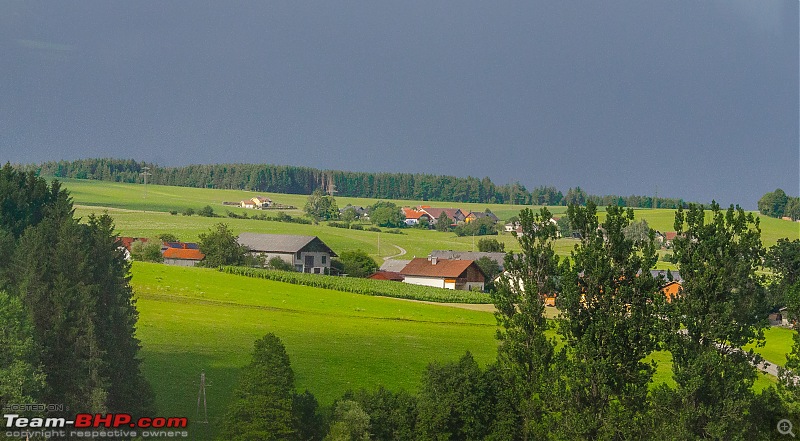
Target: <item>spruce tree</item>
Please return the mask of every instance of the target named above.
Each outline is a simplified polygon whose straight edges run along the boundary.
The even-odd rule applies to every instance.
[[[221,432],[220,439],[244,441],[263,441],[292,439],[296,434],[293,426],[294,422],[292,411],[294,384],[294,376],[286,350],[279,338],[270,333],[255,341],[252,361],[243,370]]]

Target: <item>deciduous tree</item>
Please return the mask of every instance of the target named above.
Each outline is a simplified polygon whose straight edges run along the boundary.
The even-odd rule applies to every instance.
[[[209,267],[217,267],[225,265],[242,265],[245,261],[245,256],[247,253],[247,248],[237,242],[238,236],[235,236],[225,223],[218,223],[207,233],[198,234],[200,251],[205,254],[205,258],[201,262],[202,266]]]
[[[564,342],[560,360],[559,404],[561,412],[557,430],[567,439],[642,439],[648,437],[640,422],[645,416],[648,391],[654,368],[646,359],[657,345],[657,318],[655,304],[660,300],[659,283],[649,272],[657,260],[653,234],[645,242],[635,242],[625,237],[624,230],[634,219],[633,211],[608,206],[606,219],[601,225],[598,221],[595,204],[590,201],[585,208],[572,205],[567,209],[572,228],[581,234],[581,242],[571,254],[572,266],[565,261],[562,272],[561,291],[558,302],[563,317],[559,322],[559,330]]]
[[[519,254],[505,256],[505,272],[498,281],[493,299],[497,311],[495,315],[500,328],[497,334],[500,344],[498,351],[498,363],[501,370],[507,372],[512,395],[518,398],[522,424],[522,429],[525,439],[535,439],[546,435],[546,424],[553,374],[552,370],[554,350],[554,344],[546,335],[549,326],[544,314],[544,295],[553,294],[557,289],[559,259],[552,248],[556,233],[555,227],[550,221],[551,215],[545,207],[536,214],[530,209],[524,209],[520,212],[519,219],[523,234],[517,236],[521,249]]]
[[[757,370],[750,363],[758,358],[753,353],[736,349],[749,344],[763,342],[767,324],[765,294],[762,277],[755,272],[761,267],[764,250],[761,244],[759,222],[753,215],[731,206],[725,211],[712,202],[709,222],[702,206],[690,205],[687,211],[679,209],[675,217],[675,230],[678,235],[674,242],[674,250],[683,280],[682,289],[663,314],[667,319],[666,340],[673,359],[673,374],[676,384],[674,392],[663,387],[656,404],[671,407],[679,412],[665,423],[666,432],[682,438],[750,439],[771,433],[775,422],[754,420],[750,411],[757,398],[752,389]]]

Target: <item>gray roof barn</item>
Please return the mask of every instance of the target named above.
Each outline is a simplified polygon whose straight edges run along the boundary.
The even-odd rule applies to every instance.
[[[379,269],[382,271],[396,272],[399,273],[411,260],[398,260],[390,259],[385,261],[384,262]]]
[[[339,256],[316,236],[283,235],[273,234],[249,233],[246,232],[239,235],[238,242],[255,252],[288,253],[296,253],[300,251],[327,251],[333,257]]]

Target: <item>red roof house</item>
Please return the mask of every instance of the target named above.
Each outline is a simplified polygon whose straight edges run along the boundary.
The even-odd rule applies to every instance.
[[[486,279],[485,275],[473,260],[451,260],[432,257],[428,258],[416,258],[412,260],[399,272],[404,278],[405,283],[437,287],[449,289],[468,290],[475,288],[483,290]]]

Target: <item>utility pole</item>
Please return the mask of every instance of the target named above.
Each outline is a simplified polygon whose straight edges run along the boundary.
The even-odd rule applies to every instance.
[[[655,197],[653,203],[653,207],[651,208],[657,208],[658,202],[657,204],[658,198],[658,186],[656,183],[655,190]]]
[[[144,179],[144,197],[146,200],[147,194],[147,176],[151,175],[151,173],[149,173],[149,167],[146,166],[142,168],[143,172],[139,174],[143,175]]]
[[[200,380],[200,386],[198,394],[196,417],[196,424],[203,424],[204,430],[202,431],[203,435],[202,439],[206,439],[208,432],[208,425],[207,408],[205,375],[204,371],[201,371]],[[202,415],[201,412],[201,399],[202,401]]]

